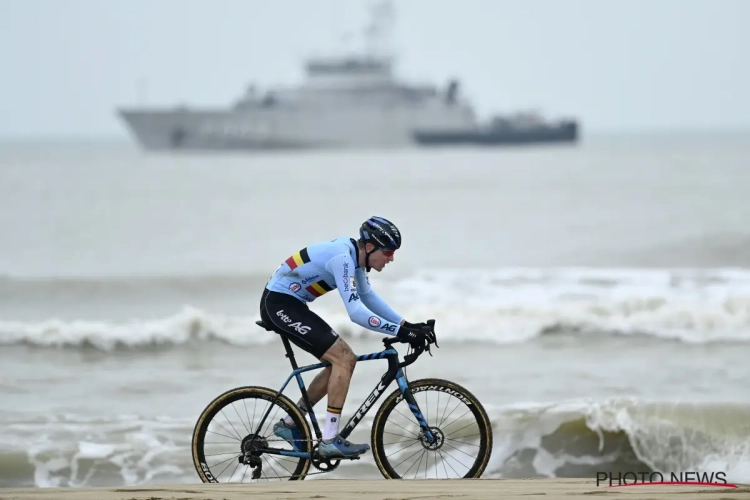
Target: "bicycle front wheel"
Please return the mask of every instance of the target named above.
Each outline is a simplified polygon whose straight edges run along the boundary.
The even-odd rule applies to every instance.
[[[492,449],[492,426],[484,408],[474,395],[460,385],[442,379],[422,379],[409,383],[409,388],[436,441],[430,444],[400,391],[396,390],[385,400],[375,417],[371,435],[373,454],[380,471],[386,479],[404,479],[433,478],[442,479],[479,478],[488,464]]]

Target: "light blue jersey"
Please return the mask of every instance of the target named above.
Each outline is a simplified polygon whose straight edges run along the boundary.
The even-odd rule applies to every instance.
[[[394,311],[371,288],[368,277],[364,269],[358,266],[356,241],[345,236],[331,241],[318,243],[308,246],[286,259],[274,273],[266,286],[268,290],[293,296],[306,303],[312,302],[318,297],[337,288],[351,321],[370,330],[392,335],[395,335],[403,318]]]

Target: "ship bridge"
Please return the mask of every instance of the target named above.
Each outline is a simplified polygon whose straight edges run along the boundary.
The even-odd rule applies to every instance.
[[[393,74],[391,59],[370,57],[347,56],[339,58],[321,58],[309,60],[306,64],[306,87],[313,88],[370,87],[387,87],[393,85]]]

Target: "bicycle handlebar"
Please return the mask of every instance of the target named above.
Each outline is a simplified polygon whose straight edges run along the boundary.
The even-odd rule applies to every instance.
[[[416,359],[426,350],[429,354],[430,350],[429,347],[430,343],[426,345],[422,345],[415,347],[413,352],[404,356],[404,361],[399,364],[400,368],[406,367],[416,361]],[[386,348],[390,348],[395,343],[409,343],[396,337],[391,337],[383,339]],[[435,320],[431,319],[426,322],[434,334]]]

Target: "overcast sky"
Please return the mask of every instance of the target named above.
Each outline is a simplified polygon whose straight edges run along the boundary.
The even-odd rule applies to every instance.
[[[750,128],[750,0],[397,0],[394,45],[398,52],[397,72],[404,78],[443,86],[449,77],[459,77],[464,92],[483,115],[532,107],[554,117],[569,115],[580,117],[586,131]],[[306,56],[335,49],[347,31],[357,31],[364,25],[368,2],[357,0],[0,0],[0,136],[89,136],[128,137],[114,113],[117,106],[138,104],[170,106],[180,103],[217,106],[230,105],[252,80],[265,87],[277,84],[292,85],[303,80],[302,63]]]

